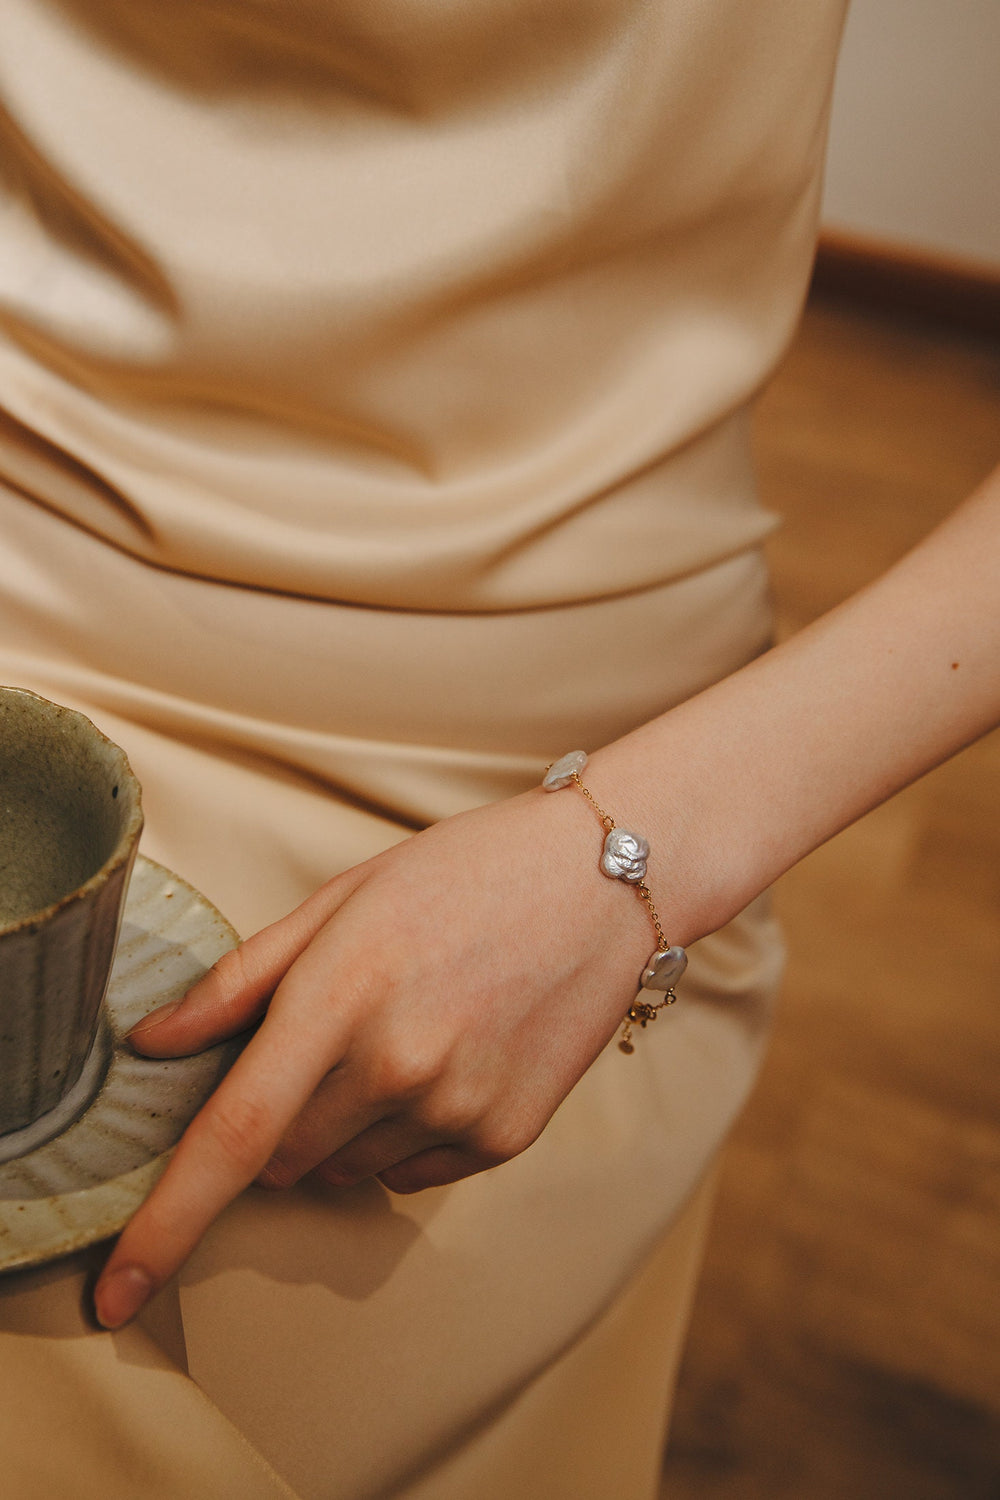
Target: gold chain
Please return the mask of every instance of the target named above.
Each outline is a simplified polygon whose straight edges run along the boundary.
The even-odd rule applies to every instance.
[[[649,912],[657,937],[657,949],[652,956],[640,982],[640,994],[626,1012],[618,1045],[623,1053],[633,1053],[635,1049],[632,1039],[633,1024],[643,1028],[656,1018],[659,1011],[675,1002],[676,996],[673,986],[666,991],[661,1000],[655,1002],[645,997],[661,986],[654,982],[660,973],[654,961],[662,954],[667,954],[672,973],[681,974],[687,962],[683,948],[673,949],[665,933],[648,887],[643,881],[634,882],[634,888]],[[617,826],[613,817],[604,810],[582,780],[580,772],[587,763],[586,752],[574,751],[547,767],[543,785],[546,791],[552,791],[573,783],[591,804],[600,819],[607,838]],[[613,878],[629,879],[622,871],[606,866],[602,857],[601,871]],[[550,779],[549,774],[554,768],[557,774]],[[648,842],[641,840],[644,845],[648,856]],[[641,871],[645,874],[644,856]],[[647,971],[651,984],[646,985]],[[570,769],[575,762],[578,769]],[[633,840],[638,840],[638,835],[632,835]]]
[[[579,773],[573,773],[572,779],[583,794],[591,803],[600,817],[602,822],[609,831],[616,826],[614,819],[602,809],[590,791],[583,783]]]

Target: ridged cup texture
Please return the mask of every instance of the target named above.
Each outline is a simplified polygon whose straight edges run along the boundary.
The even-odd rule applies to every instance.
[[[55,1107],[78,1080],[97,1034],[142,821],[139,788],[124,755],[87,718],[20,689],[2,688],[0,692],[0,1136],[25,1127]]]

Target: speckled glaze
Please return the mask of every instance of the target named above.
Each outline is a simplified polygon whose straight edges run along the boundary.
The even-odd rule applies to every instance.
[[[81,1078],[91,1093],[98,1087],[108,1051],[100,1036],[100,1017],[142,822],[140,788],[124,754],[83,715],[19,688],[0,687],[0,1146],[8,1133],[24,1129],[56,1109],[71,1094],[79,1099]]]
[[[219,956],[239,942],[236,933],[215,908],[181,878],[139,855],[133,873],[105,1009],[110,1059],[97,1095],[73,1123],[54,1138],[0,1164],[0,1272],[50,1261],[118,1232],[153,1187],[183,1131],[225,1073],[244,1043],[240,1037],[193,1056],[166,1060],[141,1058],[124,1041],[125,1034],[148,1012],[181,996]]]

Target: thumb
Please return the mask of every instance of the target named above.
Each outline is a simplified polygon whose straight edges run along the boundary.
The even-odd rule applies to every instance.
[[[282,977],[360,881],[354,870],[329,882],[294,911],[226,953],[191,988],[182,999],[169,1002],[143,1017],[128,1034],[128,1043],[139,1053],[153,1057],[172,1057],[192,1054],[249,1028],[262,1017]]]

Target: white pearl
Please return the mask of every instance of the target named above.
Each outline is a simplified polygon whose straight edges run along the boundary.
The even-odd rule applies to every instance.
[[[642,974],[641,988],[666,992],[672,987],[685,971],[688,962],[686,953],[683,947],[676,945],[663,951],[659,950],[651,956],[647,967]]]
[[[575,776],[581,774],[588,761],[588,754],[580,749],[566,754],[551,765],[545,775],[541,784],[546,791],[553,791],[568,786]]]
[[[617,878],[633,884],[639,884],[645,879],[646,863],[650,850],[648,842],[641,836],[623,827],[614,827],[606,836],[600,864],[601,871],[611,878]]]

